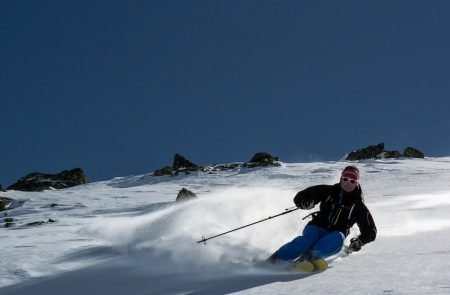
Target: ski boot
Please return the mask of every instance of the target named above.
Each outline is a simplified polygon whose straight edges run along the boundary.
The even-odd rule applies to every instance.
[[[312,264],[314,268],[314,271],[318,271],[320,272],[325,271],[328,267],[328,262],[324,259],[316,259],[312,261]]]

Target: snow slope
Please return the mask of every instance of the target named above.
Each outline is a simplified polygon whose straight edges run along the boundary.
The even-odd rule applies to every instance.
[[[0,294],[292,294],[324,294],[450,294],[450,277],[447,270],[450,257],[450,158],[412,159],[366,161],[356,163],[362,174],[362,185],[366,202],[374,217],[378,228],[378,239],[350,257],[336,259],[326,272],[309,276],[289,273],[261,267],[258,261],[263,260],[281,245],[295,237],[309,220],[302,220],[310,211],[300,210],[208,241],[206,245],[197,243],[203,236],[208,237],[280,213],[293,206],[292,199],[299,190],[314,184],[332,184],[338,181],[340,172],[347,162],[306,163],[285,164],[281,167],[235,170],[214,174],[198,173],[185,176],[155,178],[150,175],[122,177],[64,190],[34,193],[9,191],[6,196],[25,201],[23,205],[7,212],[7,217],[14,218],[15,226],[8,228],[0,228]],[[198,200],[177,204],[173,203],[177,193],[183,186],[198,194]],[[28,222],[56,220],[39,226],[25,226]]]

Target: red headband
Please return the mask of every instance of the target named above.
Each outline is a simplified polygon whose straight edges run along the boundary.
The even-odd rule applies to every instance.
[[[357,180],[355,181],[359,180],[359,173],[357,171],[351,170],[344,170],[342,173],[342,177],[346,177],[350,179]]]

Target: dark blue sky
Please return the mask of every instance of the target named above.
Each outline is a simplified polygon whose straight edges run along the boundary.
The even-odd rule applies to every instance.
[[[248,161],[256,151],[267,151],[287,162],[318,160],[336,160],[353,149],[385,141],[387,150],[416,146],[430,156],[450,156],[450,1],[255,1],[48,1],[2,0],[0,4],[0,93],[1,105],[0,182],[5,187],[31,171],[54,172],[81,166],[92,180],[108,179],[115,176],[146,173],[171,164],[174,153],[179,152],[197,164]]]

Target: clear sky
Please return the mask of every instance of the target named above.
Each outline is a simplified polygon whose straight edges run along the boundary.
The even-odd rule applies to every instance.
[[[174,153],[178,152],[197,164],[248,161],[255,152],[266,151],[288,162],[319,160],[337,160],[349,151],[384,141],[387,149],[403,150],[407,146],[418,147],[428,156],[450,156],[450,1],[401,1],[228,1],[131,1],[1,0],[0,5],[0,131],[0,184],[6,187],[25,174],[35,171],[53,173],[76,167],[83,168],[91,180],[151,172],[166,165],[171,165]]]

